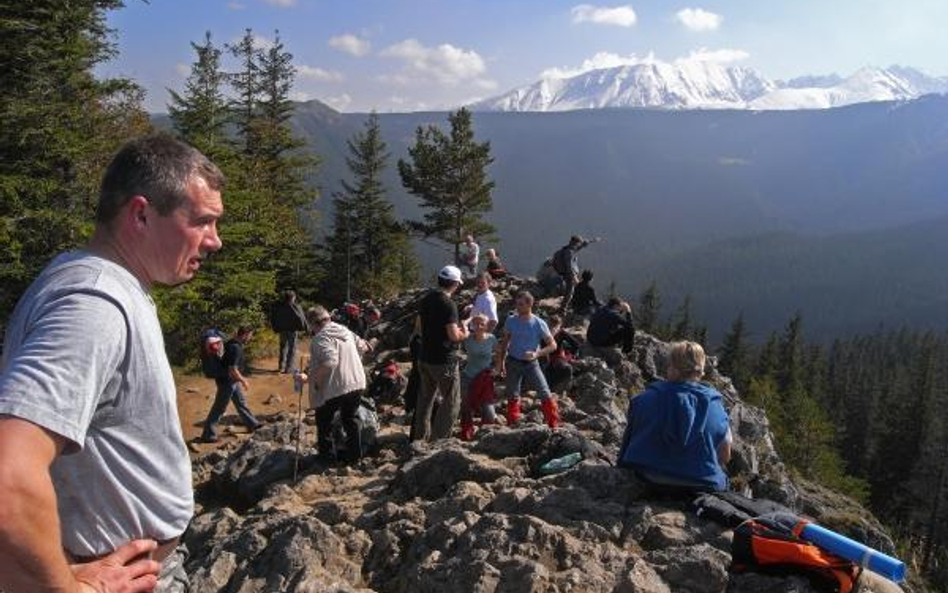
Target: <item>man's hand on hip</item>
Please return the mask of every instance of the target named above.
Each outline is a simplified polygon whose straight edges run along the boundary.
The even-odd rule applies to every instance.
[[[79,593],[150,593],[156,587],[161,566],[158,562],[149,559],[148,555],[157,548],[157,543],[152,540],[135,540],[122,546],[109,555],[90,563],[72,565],[71,568],[76,579],[80,584]]]

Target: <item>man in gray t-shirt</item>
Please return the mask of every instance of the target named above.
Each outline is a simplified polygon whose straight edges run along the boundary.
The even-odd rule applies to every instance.
[[[194,511],[190,464],[177,413],[175,387],[150,289],[156,284],[175,285],[191,280],[205,255],[222,247],[215,226],[223,211],[221,195],[224,179],[217,167],[197,151],[163,134],[130,141],[115,157],[103,177],[94,237],[85,249],[57,256],[22,296],[8,324],[0,367],[0,590],[9,593],[41,591],[153,591],[183,591],[186,583],[176,546]]]

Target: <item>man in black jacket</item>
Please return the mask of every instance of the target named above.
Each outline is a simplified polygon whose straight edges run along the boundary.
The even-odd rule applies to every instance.
[[[632,349],[634,341],[635,330],[632,320],[630,305],[618,297],[611,297],[605,306],[598,309],[591,319],[586,333],[588,354],[601,358],[613,367],[621,360],[621,353],[629,353]]]
[[[292,290],[286,290],[282,301],[275,303],[271,312],[271,325],[273,330],[279,334],[280,344],[279,348],[278,371],[282,373],[291,373],[294,369],[295,348],[297,332],[307,330],[307,322],[303,310],[296,301],[296,293]]]

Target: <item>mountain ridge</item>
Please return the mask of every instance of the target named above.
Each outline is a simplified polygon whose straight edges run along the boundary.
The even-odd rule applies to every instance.
[[[912,68],[895,65],[888,68],[864,67],[845,78],[834,75],[798,77],[784,82],[769,79],[754,69],[711,61],[681,60],[672,63],[652,60],[647,62],[591,70],[567,77],[547,77],[497,96],[473,103],[469,107],[476,111],[559,111],[605,108],[705,109],[793,110],[798,109],[823,109],[867,102],[912,100],[926,94],[948,94],[948,77],[933,77]]]

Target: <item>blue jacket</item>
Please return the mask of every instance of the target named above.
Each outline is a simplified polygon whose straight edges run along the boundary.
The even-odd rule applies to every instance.
[[[630,401],[626,429],[619,455],[618,465],[670,477],[675,481],[688,482],[715,490],[726,490],[728,485],[727,477],[718,460],[717,449],[728,436],[729,422],[721,394],[711,387],[697,382],[674,382],[665,381],[654,383]]]

